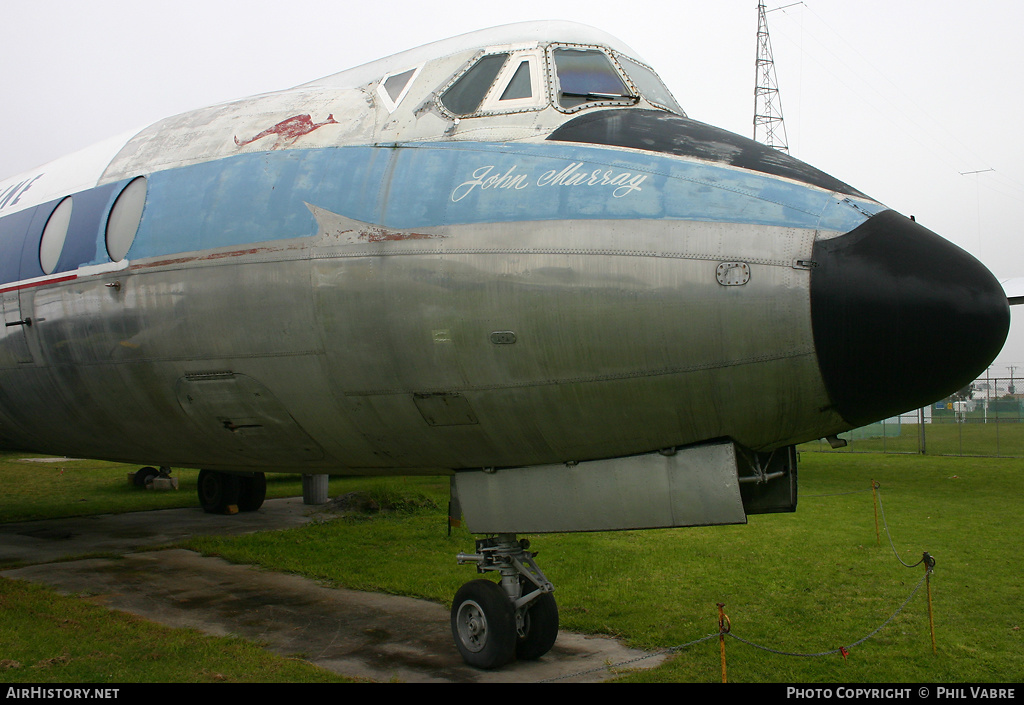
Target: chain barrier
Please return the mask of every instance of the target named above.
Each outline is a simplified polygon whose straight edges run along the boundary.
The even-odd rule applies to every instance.
[[[816,498],[838,496],[843,496],[857,494],[861,494],[872,490],[868,489],[866,490],[854,490],[845,492],[827,493],[812,495],[804,494],[800,494],[800,499]]]
[[[876,628],[862,638],[847,645],[826,651],[811,653],[788,652],[767,647],[744,639],[729,632],[728,635],[740,642],[752,647],[778,655],[798,657],[818,657],[839,654],[845,659],[851,649],[860,645],[873,637],[890,623],[905,607],[926,581],[930,573],[927,573],[918,583],[900,606],[883,622]]]
[[[719,631],[683,644],[667,648],[614,664],[608,664],[554,678],[537,681],[543,683],[573,678],[605,670],[612,671],[648,659],[671,654],[712,639],[718,638],[721,642],[722,682],[726,681],[725,666],[724,640],[727,636],[754,648],[778,655],[796,657],[817,657],[840,654],[845,660],[851,649],[857,647],[876,635],[898,616],[910,601],[914,597],[931,574],[930,569],[913,589],[909,595],[891,615],[876,628],[863,637],[847,645],[824,651],[811,653],[789,652],[761,645],[738,636],[732,632],[731,622],[724,612],[724,604],[719,603]],[[933,634],[933,652],[935,647]]]
[[[545,679],[537,682],[552,682],[594,673],[605,670],[611,671],[650,659],[675,653],[718,637],[722,643],[722,681],[725,682],[725,637],[729,636],[747,646],[780,656],[793,656],[807,658],[840,654],[845,660],[851,649],[858,647],[865,641],[880,632],[899,615],[932,573],[929,571],[913,589],[903,602],[888,619],[864,636],[844,647],[810,654],[783,651],[766,647],[755,642],[732,633],[732,624],[721,610],[726,606],[719,604],[719,631],[692,640],[680,645],[616,663],[606,664],[585,670]]]
[[[860,490],[836,494],[854,494],[872,491],[875,507],[882,509],[883,526],[896,559],[905,567],[910,568],[925,564],[925,574],[906,598],[893,613],[876,628],[863,637],[847,645],[824,651],[811,653],[791,652],[775,649],[747,640],[732,633],[732,624],[724,611],[724,603],[718,603],[718,632],[672,647],[667,648],[614,664],[606,664],[590,669],[549,679],[537,681],[543,683],[573,678],[605,670],[621,669],[644,660],[674,653],[717,637],[720,641],[722,683],[726,682],[725,638],[730,637],[751,647],[777,655],[795,657],[819,657],[840,654],[845,662],[851,650],[869,640],[883,629],[899,615],[924,584],[928,586],[927,592],[929,620],[931,628],[932,652],[936,654],[936,648],[930,584],[930,578],[935,566],[935,559],[927,552],[923,552],[921,560],[913,564],[906,563],[900,556],[894,545],[885,515],[879,492],[880,484],[872,479],[872,487],[868,490]],[[877,532],[877,508],[876,510],[876,534]],[[834,495],[815,495],[819,496],[836,496]]]
[[[926,551],[918,562],[913,564],[909,564],[904,561],[899,554],[894,544],[885,514],[884,506],[881,497],[881,493],[877,491],[881,488],[879,483],[872,481],[874,498],[881,513],[883,526],[893,552],[898,561],[905,567],[909,568],[913,568],[930,561],[932,569],[934,566],[934,560]]]

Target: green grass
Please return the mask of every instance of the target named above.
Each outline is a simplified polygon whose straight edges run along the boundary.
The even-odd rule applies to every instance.
[[[903,568],[883,532],[877,540],[871,481],[880,483],[880,495],[895,547],[905,562],[916,563],[926,550],[938,561],[930,581],[938,654],[932,654],[927,598],[923,587],[883,629],[848,654],[814,657],[777,654],[728,638],[726,644],[730,682],[1015,683],[1024,679],[1022,575],[1016,553],[1021,544],[1024,489],[1020,459],[805,452],[801,454],[799,508],[795,514],[752,516],[747,526],[530,536],[542,567],[555,584],[562,629],[619,636],[632,645],[654,650],[673,647],[717,632],[717,603],[724,603],[735,636],[776,651],[810,655],[855,643],[888,621],[924,577],[923,567]],[[473,537],[461,529],[448,536],[446,522],[447,480],[443,478],[396,478],[373,480],[355,478],[332,482],[332,496],[359,488],[403,511],[365,514],[297,529],[231,538],[195,538],[188,546],[235,561],[309,576],[335,585],[421,597],[448,605],[461,583],[477,577],[473,567],[456,565],[455,554],[472,549]],[[716,682],[721,679],[718,638],[681,650],[659,668],[623,677],[635,681]],[[9,609],[0,609],[0,646],[5,639]],[[27,664],[38,656],[13,657]]]

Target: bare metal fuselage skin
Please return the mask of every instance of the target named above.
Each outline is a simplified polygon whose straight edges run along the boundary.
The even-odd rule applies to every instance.
[[[793,264],[811,258],[814,230],[733,223],[606,218],[534,219],[516,189],[474,190],[455,203],[449,194],[493,161],[529,177],[521,183],[557,204],[601,189],[609,200],[614,187],[535,184],[543,174],[577,164],[588,174],[607,167],[601,150],[565,157],[483,146],[435,149],[428,146],[353,149],[356,160],[381,163],[372,176],[329,187],[313,212],[304,205],[313,195],[285,196],[308,236],[267,241],[262,204],[275,192],[296,194],[295,181],[322,172],[317,168],[271,177],[256,194],[247,189],[207,208],[178,211],[165,226],[170,240],[202,228],[219,205],[228,211],[216,230],[234,224],[248,243],[141,257],[124,270],[17,290],[20,318],[32,318],[33,325],[6,328],[2,382],[7,443],[67,455],[218,469],[322,470],[510,466],[619,456],[727,436],[758,449],[840,430],[818,375],[809,317],[809,270]],[[333,215],[389,190],[408,168],[409,189],[433,189],[442,208],[474,207],[479,213],[502,201],[517,217],[504,222],[432,223],[423,228],[411,217],[394,218],[398,227],[368,226]],[[744,261],[753,271],[745,285],[722,286],[715,277],[720,262]],[[274,154],[243,159],[259,170],[283,159]],[[350,158],[340,149],[301,156],[322,161]],[[150,205],[160,194],[159,174],[149,178]],[[374,221],[379,204],[368,203],[359,220]],[[183,174],[188,187],[204,193],[211,187]],[[455,158],[437,175],[429,162]]]
[[[947,333],[980,314],[1000,327],[972,358],[952,361],[911,396],[886,388],[884,402],[854,398],[861,381],[846,377],[847,363],[822,358],[855,349],[866,333],[837,323],[849,289],[870,300],[874,287],[861,276],[836,288],[821,273],[838,269],[848,235],[887,219],[883,233],[851,255],[871,272],[892,239],[920,239],[915,225],[854,190],[789,159],[641,102],[568,113],[555,108],[454,120],[430,97],[475,55],[469,52],[426,62],[401,106],[382,105],[373,81],[354,88],[317,85],[211,108],[161,122],[108,150],[93,182],[47,192],[47,170],[0,184],[0,289],[6,326],[0,332],[0,436],[4,447],[173,467],[318,473],[401,473],[526,466],[615,458],[723,438],[759,452],[838,433],[869,417],[896,413],[957,389],[987,364],[1006,335],[1006,300],[986,270],[959,286],[984,291],[975,307],[952,322],[936,313]],[[113,262],[104,245],[105,221],[122,188],[139,176],[146,177],[145,209],[127,258]],[[40,238],[50,216],[67,194],[75,201],[67,237],[54,271],[39,269]],[[899,284],[927,264],[903,262],[886,273],[893,291],[915,300],[899,314],[912,326],[919,306],[943,312],[929,286]],[[909,352],[885,340],[895,366]]]

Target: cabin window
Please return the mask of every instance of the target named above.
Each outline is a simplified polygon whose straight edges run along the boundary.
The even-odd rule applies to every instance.
[[[442,95],[440,99],[443,106],[454,115],[468,115],[477,112],[492,84],[508,58],[509,54],[505,53],[485,55],[457,79]]]
[[[565,110],[575,109],[591,103],[605,104],[619,102],[634,103],[638,100],[634,97],[606,53],[595,49],[581,49],[560,47],[553,50],[552,54],[557,78],[557,98],[558,106]]]
[[[618,55],[617,59],[639,91],[649,102],[681,115],[686,114],[676,101],[667,87],[652,69],[626,56]]]
[[[67,197],[61,201],[50,216],[43,231],[40,243],[39,255],[41,268],[45,274],[50,274],[55,271],[63,249],[69,227],[73,206],[72,197]]]
[[[122,191],[115,202],[107,219],[106,234],[106,247],[111,260],[118,263],[125,258],[136,236],[141,220],[147,193],[147,183],[145,177],[138,177],[130,182]]]

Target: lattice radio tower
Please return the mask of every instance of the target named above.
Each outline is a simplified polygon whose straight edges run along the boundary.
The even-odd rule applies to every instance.
[[[783,119],[782,109],[766,16],[764,0],[759,0],[758,9],[758,21],[753,139],[788,154],[788,142]]]

